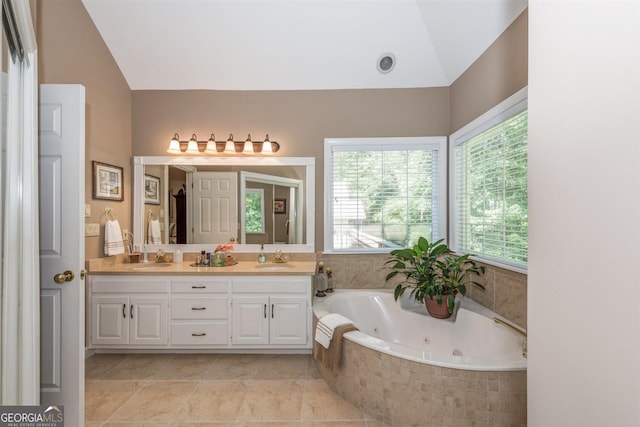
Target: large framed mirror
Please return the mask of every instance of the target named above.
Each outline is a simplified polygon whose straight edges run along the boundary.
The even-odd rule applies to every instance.
[[[314,252],[315,206],[315,159],[303,157],[220,157],[138,156],[133,158],[133,225],[134,243],[152,250],[163,249],[169,251],[180,249],[187,252],[212,251],[217,244],[234,242],[235,250],[241,252],[257,252],[263,243],[267,250],[281,249],[287,252]]]

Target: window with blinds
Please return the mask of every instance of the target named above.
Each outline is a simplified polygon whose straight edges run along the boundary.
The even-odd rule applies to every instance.
[[[526,99],[490,119],[462,137],[453,138],[452,179],[452,217],[451,226],[454,249],[460,253],[470,253],[480,258],[526,270],[528,249],[527,168],[527,114]]]
[[[444,236],[445,224],[446,170],[445,137],[435,138],[366,138],[325,140],[325,250],[331,252],[341,251],[364,252],[388,251],[392,249],[414,245],[420,236],[435,240]]]

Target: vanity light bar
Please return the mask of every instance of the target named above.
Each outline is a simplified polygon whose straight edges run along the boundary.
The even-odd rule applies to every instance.
[[[194,133],[189,141],[180,141],[176,132],[170,142],[166,153],[175,154],[197,154],[201,153],[212,154],[255,154],[270,155],[279,151],[280,147],[278,142],[269,140],[268,133],[263,141],[252,141],[250,133],[245,141],[235,141],[232,133],[226,141],[216,141],[213,132],[208,141],[198,141]]]

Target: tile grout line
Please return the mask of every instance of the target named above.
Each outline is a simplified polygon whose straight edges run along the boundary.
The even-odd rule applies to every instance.
[[[240,380],[247,383],[250,383],[246,385],[246,387],[242,403],[234,420],[233,421],[234,424],[241,422],[240,417],[244,408],[245,404],[247,401],[247,397],[252,386],[253,386],[253,382],[255,382],[255,377],[254,379],[248,380]]]
[[[106,420],[102,420],[102,426],[112,421],[117,422],[117,420],[111,420],[111,419],[115,413],[116,414],[120,408],[121,408],[128,402],[139,392],[140,388],[141,387],[136,387],[136,390],[132,393],[130,397],[115,409],[113,410]],[[145,382],[143,380],[142,382],[142,386],[144,386]],[[139,382],[136,380],[132,381],[135,382]]]
[[[175,422],[183,422],[175,419],[178,415],[183,407],[188,404],[189,401],[199,387],[201,382],[202,381],[196,380],[185,381],[183,382],[194,382],[197,384],[188,396],[177,409],[174,413],[171,418],[168,422],[172,424]]]

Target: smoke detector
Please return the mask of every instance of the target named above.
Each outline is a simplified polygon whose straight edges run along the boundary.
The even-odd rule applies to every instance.
[[[395,66],[396,59],[394,55],[390,53],[383,53],[379,58],[377,62],[377,68],[380,73],[386,74],[392,71]]]

